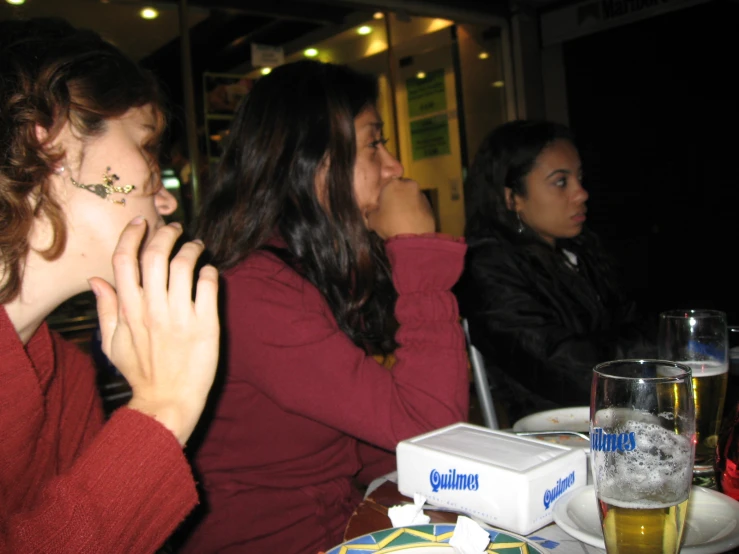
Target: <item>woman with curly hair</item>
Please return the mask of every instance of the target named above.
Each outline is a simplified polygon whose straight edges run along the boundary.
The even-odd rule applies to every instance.
[[[155,151],[164,123],[157,86],[151,76],[93,32],[77,30],[61,20],[0,21],[0,408],[0,552],[111,553],[154,552],[198,502],[195,484],[182,450],[202,411],[215,374],[218,352],[217,271],[205,266],[197,280],[195,300],[191,300],[195,264],[203,243],[185,243],[169,264],[169,254],[182,231],[178,224],[165,225],[162,216],[175,211],[176,201],[161,185]],[[133,387],[132,399],[105,423],[92,361],[49,329],[44,319],[68,298],[91,289],[96,295],[104,351]]]

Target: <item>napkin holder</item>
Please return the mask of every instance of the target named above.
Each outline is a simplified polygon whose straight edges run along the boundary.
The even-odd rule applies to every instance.
[[[398,489],[404,495],[412,497],[417,493],[426,497],[428,504],[450,509],[469,515],[498,528],[526,535],[552,522],[554,504],[564,493],[585,486],[587,477],[586,455],[582,449],[575,449],[469,424],[459,423],[400,442],[397,447]]]

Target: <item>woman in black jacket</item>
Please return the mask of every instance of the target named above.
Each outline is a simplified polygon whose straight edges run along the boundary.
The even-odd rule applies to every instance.
[[[569,128],[551,122],[516,121],[500,126],[484,140],[465,183],[467,257],[464,274],[456,289],[462,315],[469,320],[472,343],[481,351],[485,359],[496,405],[506,409],[509,423],[531,413],[561,406],[588,405],[593,365],[610,359],[653,356],[653,346],[637,323],[635,305],[624,294],[617,281],[615,269],[594,234],[585,228],[587,193],[583,187],[580,158]]]

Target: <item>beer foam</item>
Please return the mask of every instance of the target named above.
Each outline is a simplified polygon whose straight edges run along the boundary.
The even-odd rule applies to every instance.
[[[657,507],[670,506],[687,498],[692,478],[692,465],[691,461],[692,447],[689,437],[681,436],[652,422],[627,420],[619,426],[618,432],[635,433],[636,448],[627,452],[592,451],[594,475],[599,498],[622,507]]]
[[[728,364],[712,361],[681,361],[676,363],[686,365],[691,369],[692,377],[699,378],[720,375],[728,372]]]
[[[606,497],[602,495],[601,496],[600,500],[615,507],[630,509],[640,509],[645,510],[650,509],[664,509],[669,508],[683,502],[688,499],[688,495],[676,502],[664,503],[666,502],[652,502],[648,501],[626,502]]]

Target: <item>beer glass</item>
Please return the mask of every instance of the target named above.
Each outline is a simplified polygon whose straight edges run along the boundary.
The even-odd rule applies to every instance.
[[[659,360],[621,360],[599,364],[594,368],[591,395],[591,465],[607,554],[677,554],[680,548],[692,479],[695,429],[693,394],[690,369],[674,362]]]
[[[677,362],[691,368],[693,381],[697,435],[696,440],[695,469],[696,475],[713,475],[713,462],[724,405],[728,378],[728,346],[726,316],[723,312],[711,310],[674,310],[661,313],[659,325],[658,354],[660,358]]]

